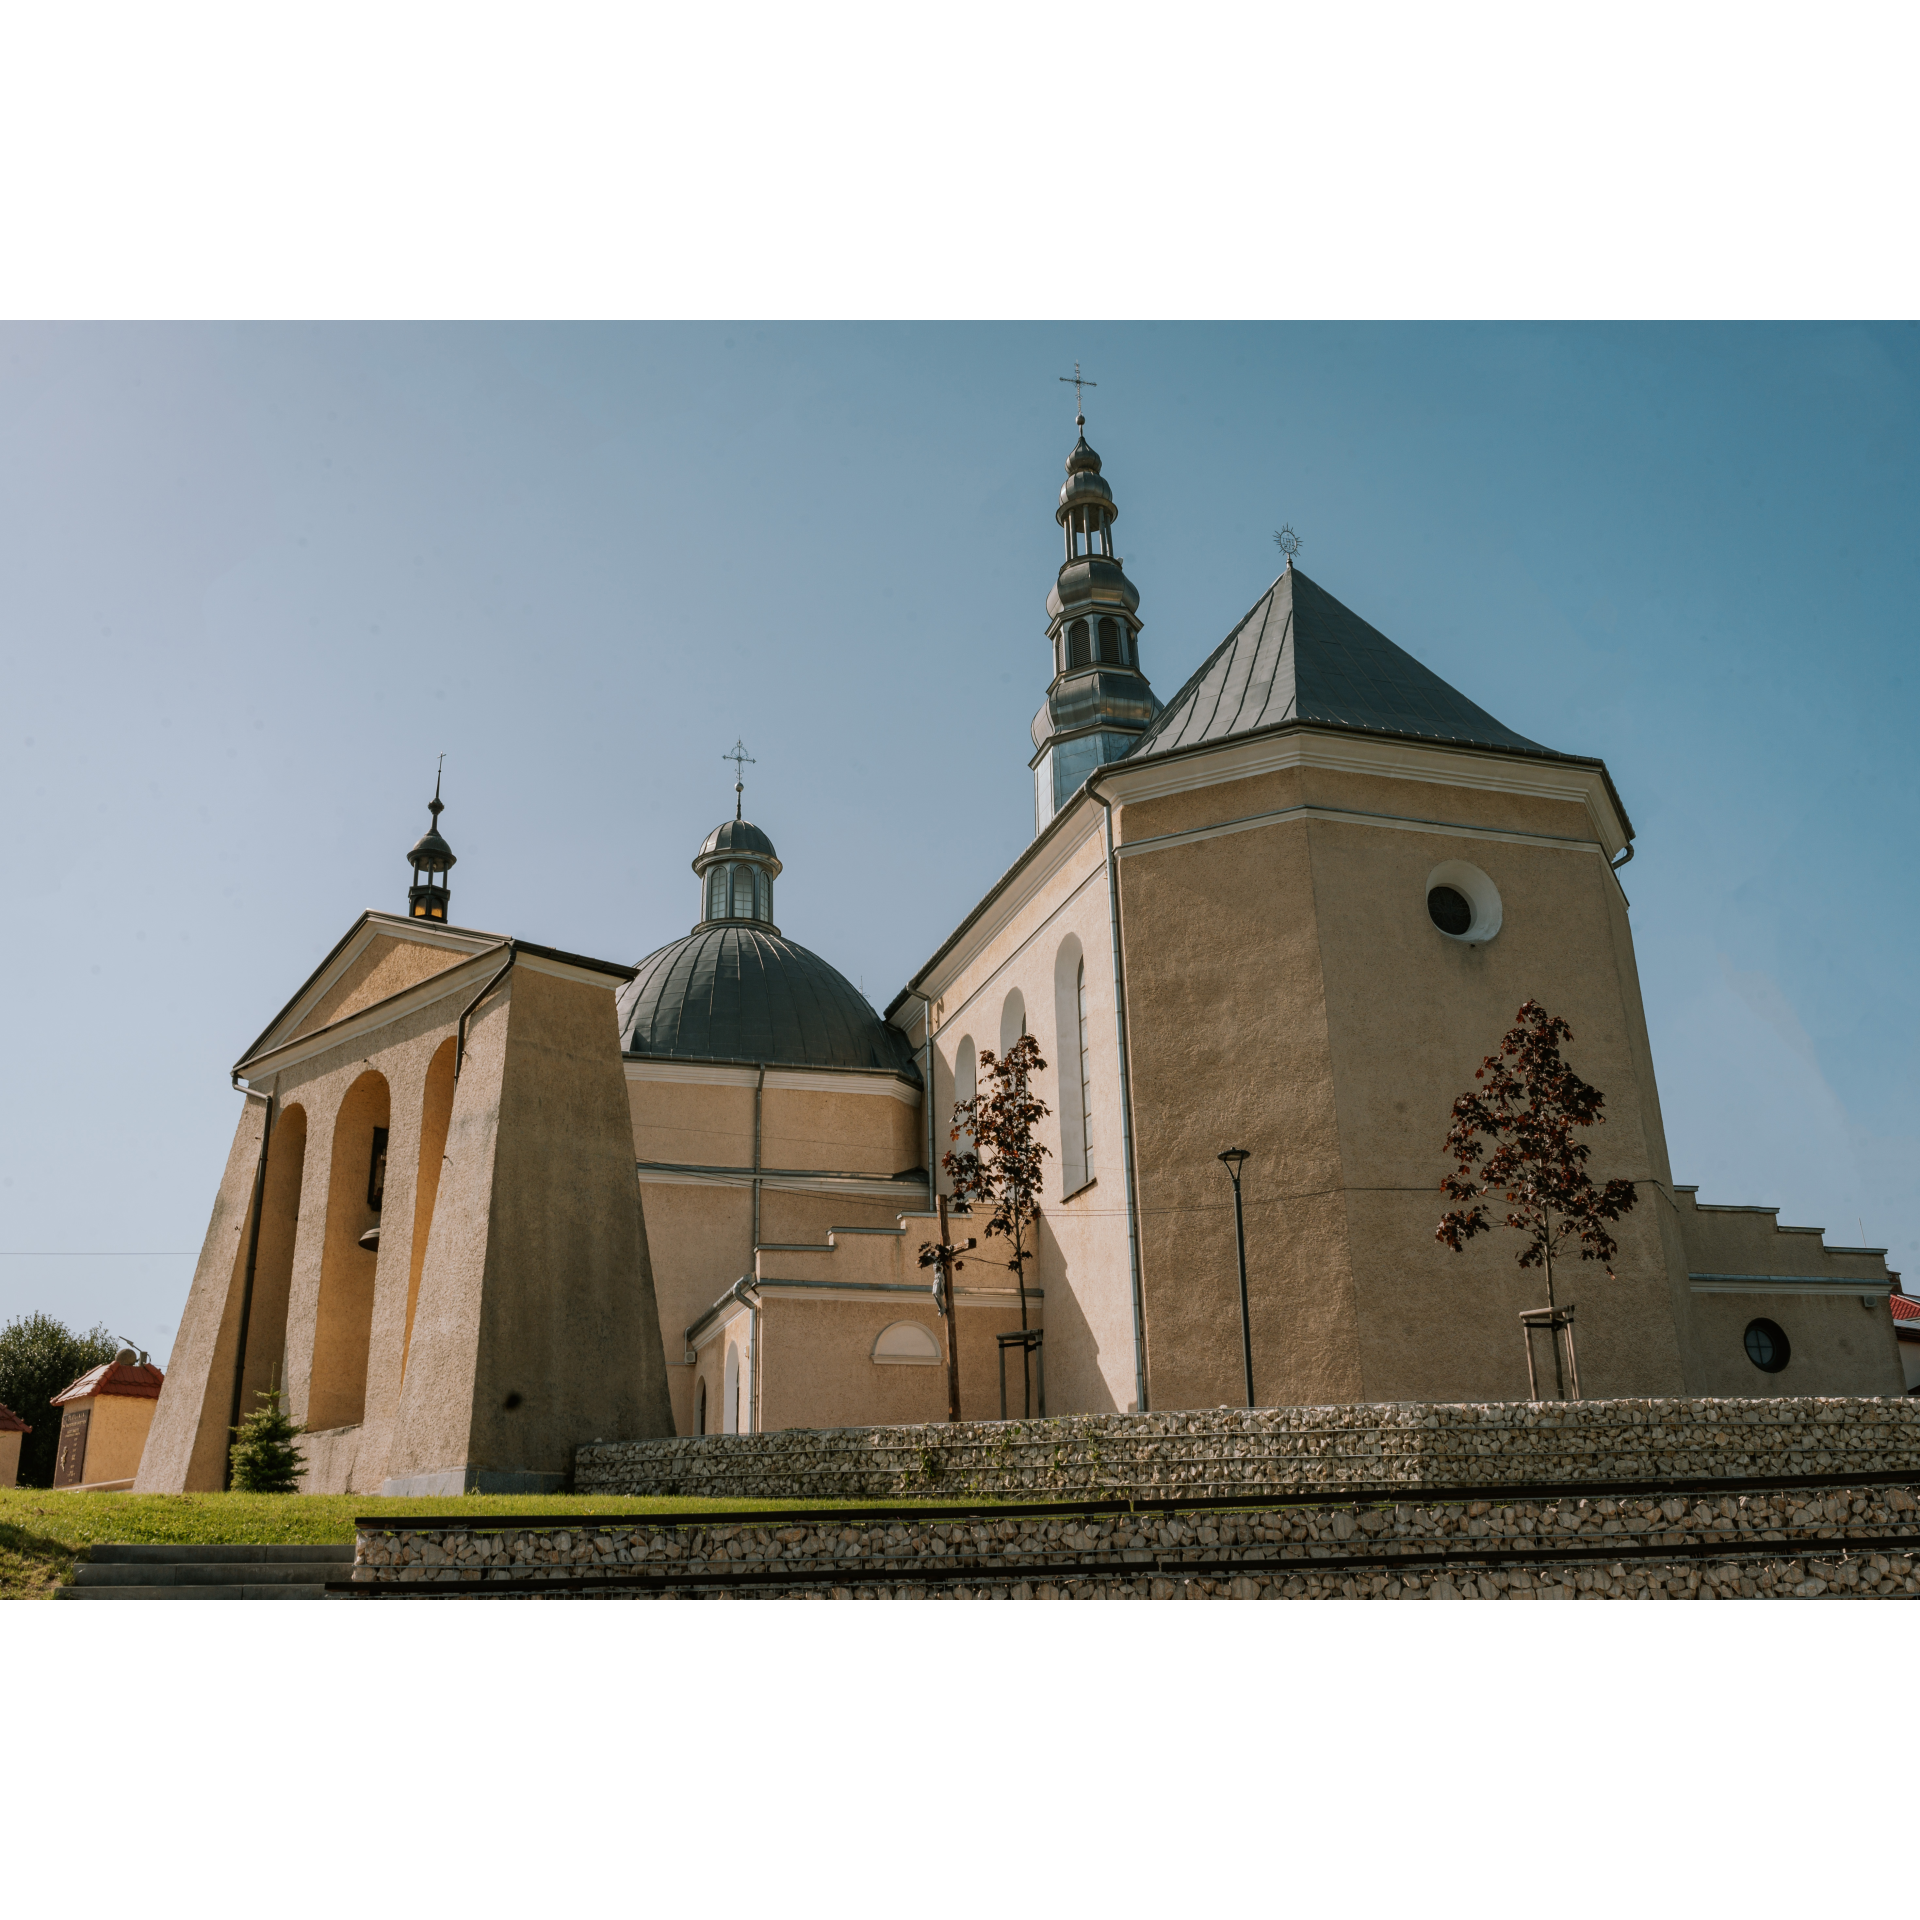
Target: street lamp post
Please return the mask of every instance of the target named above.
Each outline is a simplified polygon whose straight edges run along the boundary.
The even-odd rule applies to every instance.
[[[1246,1402],[1250,1410],[1256,1405],[1252,1365],[1244,1226],[1240,1175],[1242,1167],[1249,1156],[1245,1149],[1228,1149],[1217,1156],[1226,1167],[1233,1182],[1235,1221]]]

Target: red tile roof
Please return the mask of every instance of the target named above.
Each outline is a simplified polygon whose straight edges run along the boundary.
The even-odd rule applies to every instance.
[[[0,1433],[9,1432],[29,1433],[33,1429],[3,1404],[0,1404]]]
[[[1920,1300],[1897,1294],[1889,1297],[1892,1314],[1896,1324],[1910,1323],[1920,1332]]]
[[[50,1401],[55,1406],[96,1396],[158,1397],[164,1378],[162,1370],[151,1365],[107,1363],[94,1368]]]

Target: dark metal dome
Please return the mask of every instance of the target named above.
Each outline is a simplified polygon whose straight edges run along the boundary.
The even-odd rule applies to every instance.
[[[1082,431],[1067,461],[1066,470],[1070,476],[1089,472],[1097,476],[1101,471],[1102,465],[1100,457],[1087,442]]]
[[[700,850],[700,856],[716,853],[754,854],[777,860],[773,843],[764,831],[752,823],[736,819],[722,822],[707,837]]]
[[[905,1036],[882,1020],[854,985],[821,957],[761,927],[736,923],[709,923],[642,960],[636,977],[618,995],[622,1050],[634,1055],[803,1067],[891,1070],[919,1085],[920,1074]]]

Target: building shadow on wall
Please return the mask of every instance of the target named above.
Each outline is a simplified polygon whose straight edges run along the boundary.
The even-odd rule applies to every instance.
[[[1074,1290],[1058,1282],[1047,1285],[1044,1299],[1045,1355],[1049,1414],[1123,1412],[1127,1401],[1115,1397],[1102,1368],[1099,1341],[1084,1314]],[[1069,1260],[1044,1210],[1036,1224],[1036,1245],[1040,1255],[1028,1271],[1064,1275],[1069,1271]],[[1017,1413],[1017,1353],[1009,1359],[1009,1397],[1011,1409]],[[1124,1371],[1130,1376],[1133,1367],[1129,1354]]]

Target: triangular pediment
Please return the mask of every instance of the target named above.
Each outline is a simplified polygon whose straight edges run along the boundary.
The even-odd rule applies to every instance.
[[[242,1057],[244,1061],[342,1021],[504,944],[504,936],[369,911],[360,917]]]

